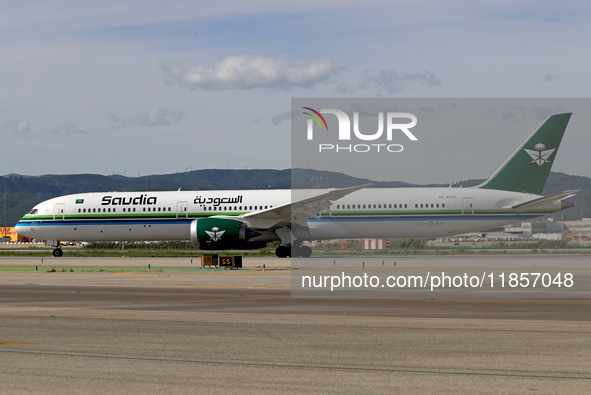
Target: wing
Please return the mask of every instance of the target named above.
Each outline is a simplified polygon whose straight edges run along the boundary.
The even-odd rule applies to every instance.
[[[227,218],[241,221],[251,228],[258,229],[270,230],[281,227],[294,225],[308,228],[306,222],[309,218],[315,218],[318,213],[329,208],[333,201],[337,200],[354,192],[369,186],[373,184],[365,184],[363,185],[340,189],[335,189],[315,196],[298,198],[298,190],[292,190],[292,198],[295,197],[295,201],[279,206],[264,210],[257,211],[245,214],[241,216],[215,216],[218,218]]]

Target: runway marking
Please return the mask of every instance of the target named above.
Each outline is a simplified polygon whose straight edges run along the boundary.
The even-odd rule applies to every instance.
[[[433,298],[427,299],[423,296],[419,297],[393,297],[383,296],[381,297],[367,296],[357,298],[344,296],[315,296],[294,297],[293,300],[319,299],[334,300],[348,299],[355,300],[414,300],[437,301],[464,301],[487,302],[517,302],[540,303],[591,303],[591,300],[581,299],[527,299],[505,298]],[[44,293],[49,293],[70,294],[74,292],[81,294],[131,295],[170,296],[219,296],[219,293],[181,292],[177,293],[171,292],[138,292],[85,290],[85,286],[78,286],[80,288],[65,290],[16,289],[0,289],[0,292]],[[252,294],[251,297],[264,297],[291,298],[291,295],[276,295]],[[238,291],[247,291],[248,289],[237,287],[209,287],[216,289],[234,289]]]
[[[50,302],[47,304],[32,304],[10,305],[0,306],[0,309],[31,307],[41,308],[46,307],[81,307],[104,306],[129,306],[169,304],[191,304],[221,302],[237,302],[256,301],[290,299],[289,295],[250,295],[247,297],[240,296],[230,297],[224,297],[224,295],[214,294],[158,293],[135,293],[113,292],[81,292],[81,294],[85,293],[139,295],[160,296],[164,295],[169,296],[212,296],[218,298],[208,299],[182,300],[137,301],[117,302],[76,303],[71,301],[63,302]],[[51,291],[59,293],[72,293],[72,291]],[[31,291],[40,293],[46,291]]]
[[[0,289],[0,292],[7,292],[40,293],[50,293],[71,294],[75,292],[79,294],[97,294],[130,295],[139,295],[162,296],[219,296],[222,294],[216,293],[203,293],[181,292],[177,293],[171,292],[135,292],[113,291],[105,291],[85,290],[83,286],[79,287],[79,288],[67,290],[49,290],[27,289]],[[275,295],[253,294],[249,297],[268,297],[287,298],[291,298],[291,295]],[[244,290],[244,288],[225,287],[223,288],[229,289]]]
[[[363,313],[349,314],[352,315],[364,316],[397,315],[495,315],[506,314],[510,315],[517,314],[531,315],[538,314],[558,314],[562,315],[567,314],[591,314],[591,312],[571,311],[520,311],[516,312],[506,311],[500,311],[496,312],[390,312]]]
[[[319,369],[326,370],[391,372],[400,373],[413,373],[449,375],[489,376],[554,379],[568,379],[591,380],[591,373],[565,372],[529,371],[503,370],[495,370],[435,367],[422,367],[398,365],[390,366],[381,366],[346,364],[274,361],[207,359],[197,359],[134,355],[136,356],[124,355],[43,350],[6,349],[0,351],[0,353],[7,353],[60,356],[65,357],[99,358],[140,361],[157,361],[198,364],[229,366],[245,366],[271,368]]]
[[[32,344],[36,344],[38,343],[30,342],[24,342],[6,341],[0,341],[0,346],[7,345],[21,345]]]
[[[509,299],[490,299],[468,298],[437,298],[433,301],[467,301],[490,302],[517,302],[540,303],[591,303],[591,300],[577,299],[579,300],[571,299]]]
[[[149,273],[148,265],[136,266],[86,266],[64,265],[57,264],[55,265],[20,265],[4,266],[0,264],[0,271],[18,271],[29,272],[37,270],[42,273],[69,273],[73,272],[84,273],[104,273],[116,271],[127,270],[137,273]],[[169,266],[151,266],[150,269],[153,272],[165,272],[169,271],[176,272],[190,272],[196,274],[221,274],[231,272],[236,273],[240,272],[245,273],[252,273],[258,271],[262,271],[262,268],[252,268],[246,267],[239,270],[228,270],[223,268],[211,269],[212,268],[205,269],[199,266],[187,267]],[[277,270],[276,268],[267,270]]]

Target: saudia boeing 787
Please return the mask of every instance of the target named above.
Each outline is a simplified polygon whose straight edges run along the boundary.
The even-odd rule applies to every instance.
[[[430,238],[483,230],[531,219],[571,207],[572,203],[563,201],[577,191],[566,191],[547,196],[541,195],[571,113],[550,116],[488,180],[479,186],[466,188],[387,188],[371,189],[366,185],[340,189],[317,190],[264,190],[84,193],[58,197],[40,203],[17,223],[16,230],[21,235],[41,240],[54,247],[53,256],[62,256],[60,241],[125,241],[190,240],[196,249],[238,249],[263,247],[268,241],[281,240],[281,245],[275,250],[278,257],[311,255],[311,248],[302,245],[302,241],[347,238]]]

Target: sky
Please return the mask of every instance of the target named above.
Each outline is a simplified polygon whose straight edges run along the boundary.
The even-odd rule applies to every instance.
[[[589,98],[591,4],[578,1],[516,1],[474,2],[465,0],[437,1],[301,1],[297,2],[253,1],[196,2],[192,1],[25,1],[0,1],[0,50],[3,56],[0,65],[0,175],[12,173],[27,175],[92,173],[137,176],[174,173],[207,168],[236,169],[283,169],[292,167],[290,140],[291,99],[302,98]],[[397,163],[389,171],[376,174],[375,179],[417,183],[448,182],[489,176],[506,158],[505,152],[485,155],[477,132],[458,148],[454,129],[444,131],[446,138],[436,140],[439,148],[448,154],[433,163],[417,144],[413,155],[425,157],[431,168]],[[587,124],[581,121],[573,131],[568,130],[553,168],[568,174],[591,176],[591,156],[587,152],[590,141]],[[531,132],[527,129],[506,130],[507,152],[511,153]],[[435,172],[435,167],[454,171]],[[430,134],[418,137],[428,141]]]

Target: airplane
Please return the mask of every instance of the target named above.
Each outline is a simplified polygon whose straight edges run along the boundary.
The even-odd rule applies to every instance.
[[[496,172],[480,185],[473,187],[368,188],[371,184],[338,189],[190,191],[82,193],[58,197],[40,203],[18,221],[16,231],[23,236],[46,241],[46,245],[55,247],[53,255],[62,257],[61,242],[190,240],[194,248],[204,250],[262,248],[270,241],[281,241],[275,252],[278,257],[309,257],[313,251],[302,241],[350,238],[434,238],[485,230],[528,220],[572,207],[573,203],[564,201],[578,191],[571,190],[545,196],[541,194],[572,113],[551,115],[513,154]]]

